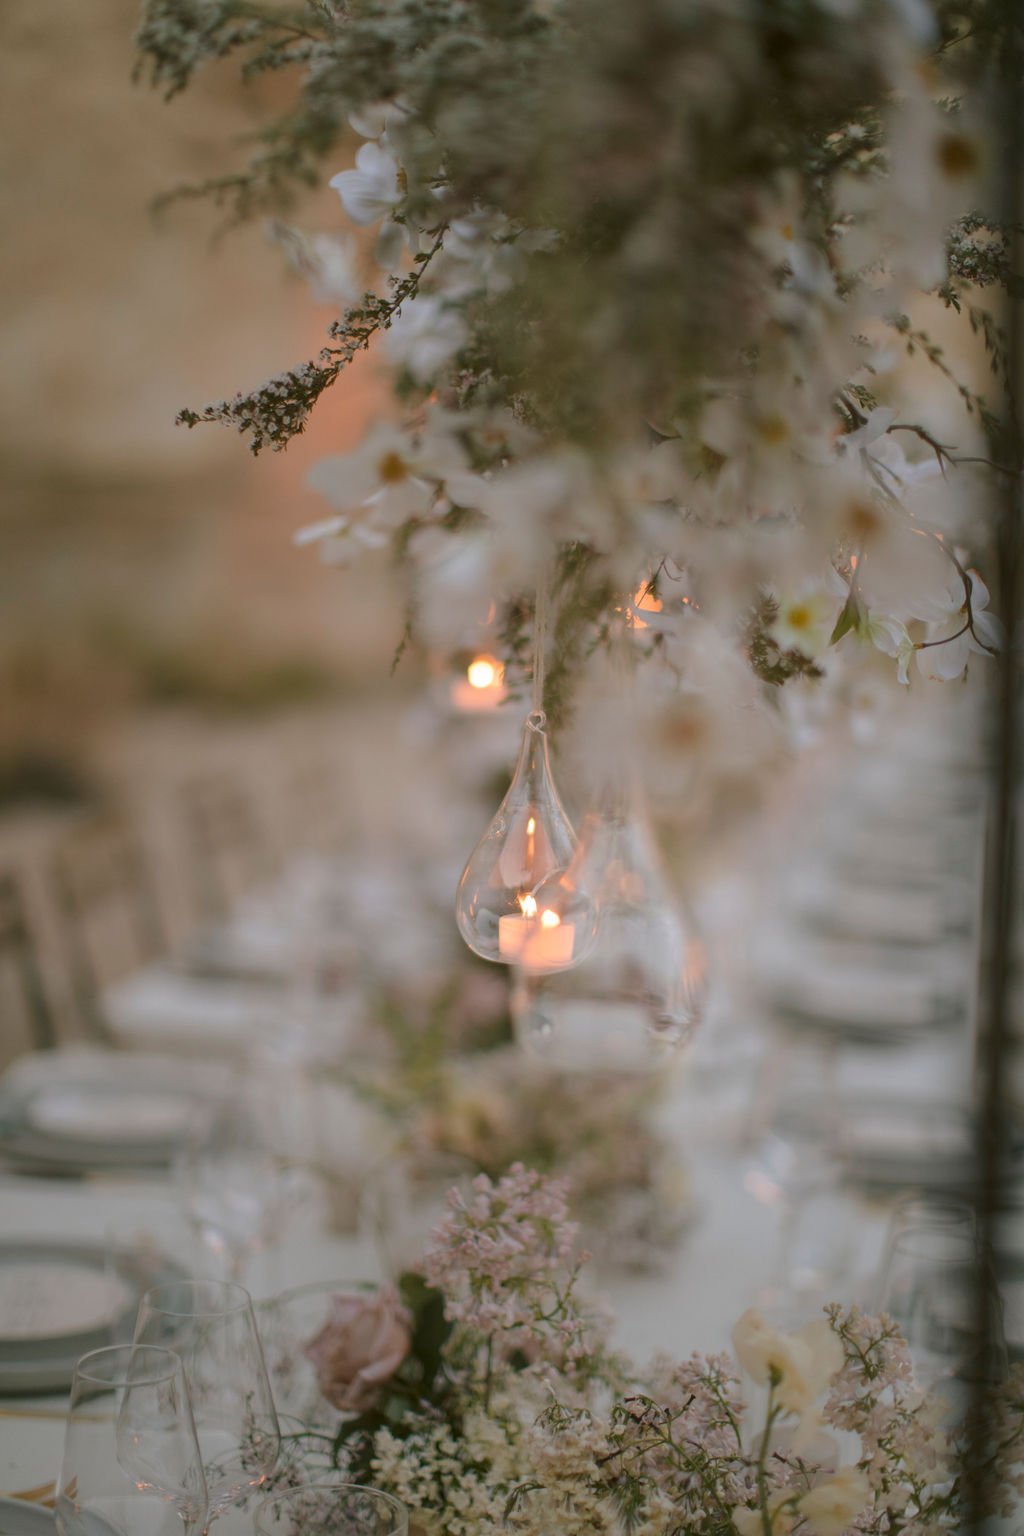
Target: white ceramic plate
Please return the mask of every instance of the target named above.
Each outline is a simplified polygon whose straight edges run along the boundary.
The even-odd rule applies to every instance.
[[[55,1517],[52,1511],[24,1501],[0,1497],[0,1536],[53,1536],[56,1531]]]
[[[88,1264],[41,1261],[28,1256],[22,1261],[3,1263],[0,1249],[0,1344],[21,1344],[44,1339],[62,1339],[99,1329],[109,1328],[131,1301],[131,1288],[119,1277]]]
[[[106,1142],[162,1141],[183,1137],[187,1131],[190,1108],[188,1099],[179,1094],[138,1091],[76,1088],[44,1091],[34,1096],[26,1108],[26,1119],[34,1128],[53,1134]]]
[[[162,1256],[122,1250],[113,1255],[102,1245],[27,1241],[0,1242],[0,1276],[5,1277],[25,1266],[79,1274],[84,1294],[86,1286],[83,1269],[93,1277],[88,1284],[88,1305],[76,1309],[74,1329],[48,1311],[50,1323],[44,1333],[45,1318],[41,1315],[31,1320],[32,1333],[0,1338],[0,1396],[63,1392],[69,1387],[76,1362],[88,1350],[130,1339],[139,1296],[150,1286],[185,1276],[181,1268]],[[3,1282],[13,1289],[18,1284],[17,1277]]]

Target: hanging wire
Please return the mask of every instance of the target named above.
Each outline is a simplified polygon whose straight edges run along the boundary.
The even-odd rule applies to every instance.
[[[533,671],[532,706],[532,714],[541,717],[538,724],[543,725],[546,719],[544,709],[545,665],[547,630],[547,589],[545,579],[541,578],[538,582],[535,601]]]

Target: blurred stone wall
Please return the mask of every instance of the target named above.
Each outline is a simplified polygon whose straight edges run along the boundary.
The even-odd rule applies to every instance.
[[[189,433],[172,425],[178,408],[234,392],[316,352],[331,314],[313,302],[256,227],[214,238],[219,218],[211,205],[183,202],[155,219],[148,205],[162,191],[237,164],[245,150],[233,146],[256,125],[261,90],[241,88],[228,71],[209,71],[195,91],[169,105],[132,78],[135,0],[8,0],[0,9],[0,227],[0,339],[0,766],[17,751],[73,753],[125,707],[204,696],[259,704],[261,690],[316,689],[324,673],[350,683],[385,676],[400,622],[385,592],[385,563],[372,579],[328,570],[290,544],[293,529],[324,510],[302,481],[311,460],[355,441],[381,396],[371,361],[340,382],[309,433],[285,454],[254,462],[240,438],[213,426]],[[302,212],[305,225],[330,229],[341,213],[332,193]]]

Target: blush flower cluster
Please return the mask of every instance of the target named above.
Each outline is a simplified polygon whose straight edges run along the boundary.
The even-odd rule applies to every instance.
[[[343,1416],[325,1469],[322,1437],[299,1433],[279,1478],[292,1486],[328,1469],[398,1496],[426,1536],[642,1536],[908,1536],[949,1536],[965,1527],[969,1482],[982,1449],[985,1506],[992,1515],[1016,1513],[1024,1482],[1024,1368],[1017,1367],[992,1391],[981,1431],[916,1382],[908,1349],[892,1319],[834,1305],[797,1332],[783,1332],[754,1310],[743,1314],[733,1332],[734,1353],[657,1358],[645,1369],[610,1350],[580,1294],[580,1268],[564,1183],[516,1164],[503,1179],[477,1178],[467,1195],[451,1192],[448,1215],[417,1269],[369,1299],[343,1298],[309,1351]]]
[[[593,1344],[592,1331],[578,1309],[573,1293],[580,1265],[573,1258],[577,1227],[569,1218],[567,1182],[546,1177],[517,1163],[496,1183],[483,1174],[474,1179],[468,1198],[453,1190],[449,1198],[449,1214],[425,1254],[423,1268],[428,1282],[446,1296],[446,1317],[466,1330],[496,1341],[505,1353],[522,1348],[535,1359],[540,1353],[568,1368],[581,1360]]]

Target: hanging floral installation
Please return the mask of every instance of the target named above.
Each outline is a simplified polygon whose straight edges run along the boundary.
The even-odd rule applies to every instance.
[[[710,684],[742,710],[753,681],[771,695],[795,678],[841,693],[858,666],[885,663],[898,680],[955,678],[1001,645],[985,579],[984,497],[993,478],[1016,469],[1002,410],[1006,356],[999,306],[1013,285],[1009,234],[994,213],[998,139],[987,115],[1003,41],[1001,8],[976,0],[410,0],[306,0],[280,7],[239,0],[145,0],[138,69],[173,97],[208,63],[231,56],[247,78],[271,71],[295,78],[287,107],[263,126],[249,164],[200,186],[233,220],[263,215],[288,256],[340,310],[319,355],[229,399],[181,411],[180,421],[235,426],[255,452],[284,449],[345,367],[370,347],[389,365],[396,409],[353,452],[324,460],[311,473],[330,510],[300,536],[334,561],[390,544],[410,574],[408,634],[452,651],[479,636],[481,613],[493,604],[492,636],[513,692],[526,680],[537,589],[552,601],[543,707],[558,722],[591,654],[626,630],[659,713],[686,712]],[[302,189],[328,180],[340,199],[338,228],[310,235],[283,220]]]

